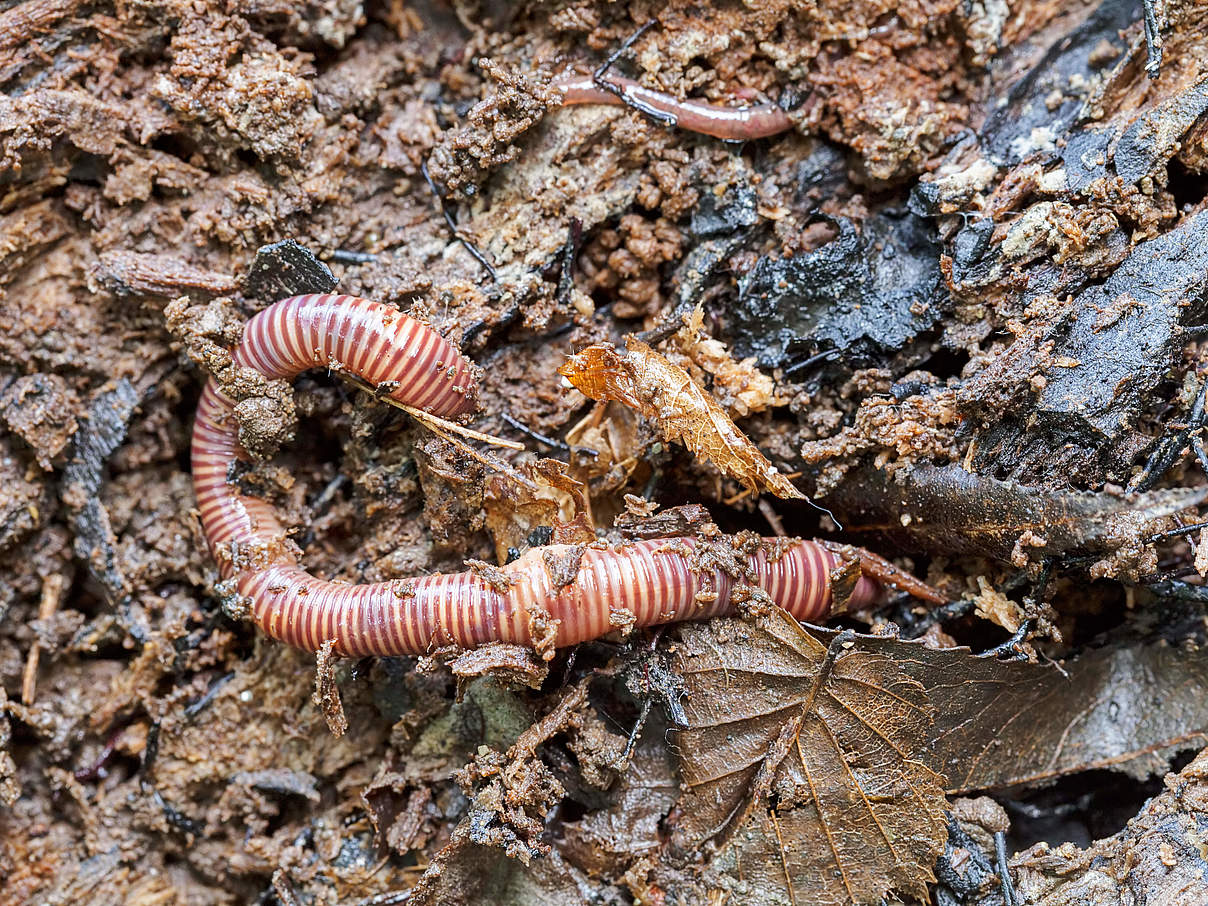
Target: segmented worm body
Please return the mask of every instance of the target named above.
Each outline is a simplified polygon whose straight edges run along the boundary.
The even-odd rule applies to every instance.
[[[299,564],[284,529],[266,502],[240,493],[232,479],[246,454],[239,441],[233,403],[211,378],[199,403],[192,444],[194,484],[205,534],[222,573],[250,603],[255,621],[272,637],[311,651],[332,640],[339,652],[353,656],[419,654],[450,643],[469,648],[490,641],[563,646],[598,637],[619,626],[646,626],[727,613],[737,585],[758,586],[800,620],[817,619],[831,613],[830,572],[839,559],[816,542],[770,539],[736,548],[729,539],[678,538],[640,541],[622,545],[552,546],[534,549],[508,566],[358,585],[336,583],[311,576]],[[431,328],[386,306],[350,296],[310,295],[284,299],[251,318],[232,358],[272,378],[289,378],[310,368],[327,367],[362,378],[399,402],[445,417],[472,410],[475,385],[469,363]],[[874,581],[861,577],[847,602],[856,607],[872,602],[879,590]]]
[[[746,141],[772,136],[789,130],[794,126],[785,111],[775,104],[769,103],[734,107],[693,100],[679,100],[668,94],[647,88],[628,78],[608,75],[607,80],[620,94],[601,88],[591,76],[570,75],[554,81],[553,86],[563,93],[563,105],[588,104],[629,105],[663,119],[680,128],[730,141]]]

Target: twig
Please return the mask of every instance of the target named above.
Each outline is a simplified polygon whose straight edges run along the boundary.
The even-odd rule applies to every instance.
[[[535,440],[547,446],[567,452],[571,451],[571,445],[543,434],[529,427],[504,411],[500,416],[504,422]]]
[[[463,245],[488,273],[493,281],[498,281],[497,273],[494,267],[477,246],[461,233],[448,207],[446,200],[439,190],[430,176],[426,160],[421,165],[421,171],[430,189],[436,197],[442,214],[448,228],[453,237]]]
[[[804,360],[789,366],[783,371],[783,376],[787,377],[790,375],[805,369],[818,362],[828,360],[836,357],[840,354],[840,350],[836,348],[825,350],[808,357]]]
[[[374,262],[378,260],[378,256],[372,253],[362,252],[341,249],[331,250],[329,256],[332,261],[349,264],[362,264]]]
[[[1174,465],[1189,442],[1194,449],[1199,438],[1198,432],[1205,427],[1206,406],[1208,402],[1208,377],[1201,384],[1186,424],[1174,432],[1163,437],[1156,446],[1142,470],[1129,484],[1127,490],[1132,493],[1148,490]],[[1202,443],[1195,452],[1203,467],[1208,471],[1208,457],[1201,457]]]
[[[925,633],[934,625],[945,622],[950,619],[960,618],[972,613],[977,603],[969,599],[964,599],[931,608],[910,627],[911,634],[908,638],[917,638]]]
[[[456,435],[513,450],[525,450],[522,444],[470,429],[422,410],[412,407],[379,393],[373,386],[359,377],[341,372],[342,376],[354,384],[371,393],[377,398],[406,412],[432,432],[460,448],[467,455],[489,468],[506,475],[517,483],[532,490],[537,490],[537,485],[525,477],[510,465],[492,454],[477,450],[465,443]]]
[[[501,413],[501,417],[506,423],[541,443],[563,451],[586,456],[595,459],[599,457],[599,451],[589,447],[567,443],[548,436],[529,427],[506,412]]]
[[[997,868],[1002,885],[1004,906],[1017,906],[1018,901],[1009,869],[1009,862],[1006,849],[1006,840],[1005,835],[1001,830],[994,833],[994,840]]]
[[[1182,330],[1182,338],[1187,342],[1191,342],[1208,337],[1208,324],[1185,327]]]
[[[436,435],[456,445],[469,456],[484,465],[502,474],[506,475],[518,484],[535,491],[539,489],[537,484],[525,477],[509,464],[491,454],[474,449],[442,429],[436,423],[425,423],[426,427]]]
[[[235,676],[235,672],[231,671],[215,679],[209,686],[202,696],[184,709],[184,717],[192,719],[210,704],[225,685]]]
[[[568,305],[574,286],[573,274],[575,257],[579,249],[582,237],[582,222],[578,217],[572,217],[569,224],[567,239],[560,254],[560,261],[561,269],[555,299],[559,305]]]
[[[278,867],[271,877],[271,885],[282,906],[302,906],[301,902],[295,889],[291,878],[287,870],[282,867]]]
[[[525,449],[524,445],[518,442],[508,440],[471,429],[427,412],[390,399],[390,402],[430,428],[437,427],[464,436],[464,437],[507,449],[521,451]]]
[[[766,519],[774,534],[779,537],[788,537],[781,519],[766,498],[760,497],[758,504],[758,508],[760,512]]]
[[[640,735],[651,712],[653,705],[653,698],[649,697],[642,701],[640,712],[628,736],[625,748],[619,761],[622,765],[627,764],[635,749]]]
[[[1173,538],[1189,535],[1204,529],[1208,529],[1208,522],[1200,522],[1161,532],[1143,538],[1142,543],[1146,545],[1155,544]]]
[[[397,906],[408,902],[411,898],[413,890],[409,889],[400,891],[389,891],[371,896],[359,901],[353,906]]]
[[[368,382],[354,375],[338,372],[344,378],[381,401],[400,409],[427,426],[431,427],[436,426],[459,435],[495,446],[518,451],[525,449],[523,444],[471,429],[396,400],[385,394]]]
[[[41,621],[49,620],[58,610],[66,582],[65,577],[58,572],[46,577],[43,582],[38,617]],[[22,700],[25,705],[33,705],[35,699],[38,667],[40,658],[41,642],[35,637],[30,648],[24,670],[22,684]]]
[[[980,653],[978,657],[984,658],[999,657],[1003,655],[1009,655],[1008,660],[1018,660],[1026,657],[1019,647],[1031,631],[1033,622],[1031,619],[1025,619],[1011,637],[999,645]]]

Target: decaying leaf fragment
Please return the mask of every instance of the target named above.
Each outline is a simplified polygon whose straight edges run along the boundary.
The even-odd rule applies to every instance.
[[[626,340],[627,351],[623,354],[610,344],[596,344],[569,358],[558,372],[584,395],[599,401],[617,401],[635,410],[653,422],[668,441],[680,443],[696,455],[712,462],[722,471],[753,491],[768,490],[782,498],[801,499],[804,495],[795,488],[737,427],[713,397],[693,381],[689,373],[635,337]]]
[[[964,647],[933,649],[917,641],[859,635],[853,638],[855,649],[892,661],[896,668],[922,685],[935,712],[930,744],[921,759],[946,778],[949,795],[1049,782],[1061,776],[1091,770],[1117,770],[1137,780],[1165,773],[1175,752],[1208,745],[1208,702],[1201,691],[1208,686],[1208,661],[1203,657],[1202,637],[1177,646],[1160,639],[1088,650],[1062,664],[1010,662],[979,656]],[[840,636],[835,630],[814,629],[811,634],[823,645]]]
[[[683,795],[679,802],[674,842],[686,849],[717,849],[714,865],[730,878],[744,903],[854,904],[878,902],[890,889],[924,900],[935,860],[946,839],[944,780],[920,762],[933,730],[933,711],[924,687],[901,671],[890,659],[855,648],[841,635],[830,646],[817,640],[780,609],[770,608],[753,622],[718,620],[682,627],[673,662],[686,690],[687,727],[678,733]]]
[[[767,410],[770,406],[786,404],[789,400],[778,395],[773,379],[758,368],[754,356],[735,361],[727,345],[703,331],[703,305],[698,305],[690,314],[684,316],[684,325],[673,338],[683,356],[693,365],[711,376],[714,396],[727,412],[739,417]]]
[[[565,465],[551,458],[520,464],[516,470],[526,482],[519,482],[502,473],[496,473],[487,479],[484,496],[485,524],[495,543],[498,560],[502,564],[529,547],[549,543],[583,543],[595,540],[582,483],[567,473]]]

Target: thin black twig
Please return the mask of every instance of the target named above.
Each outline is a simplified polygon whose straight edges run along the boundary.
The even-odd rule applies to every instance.
[[[1179,581],[1167,576],[1158,576],[1145,578],[1140,584],[1144,584],[1153,594],[1178,601],[1186,601],[1198,603],[1208,603],[1208,586]]]
[[[1173,466],[1188,445],[1195,447],[1198,434],[1205,426],[1206,399],[1208,401],[1208,378],[1202,382],[1186,424],[1174,432],[1163,437],[1156,446],[1142,470],[1128,485],[1128,492],[1136,492],[1148,490]],[[1200,459],[1202,464],[1208,472],[1208,456]],[[1200,458],[1198,449],[1195,454]]]
[[[571,448],[569,444],[543,434],[529,427],[505,411],[501,416],[502,420],[512,427],[520,431],[536,441],[556,449],[570,452]]]
[[[362,264],[374,262],[378,260],[378,256],[372,253],[362,252],[340,249],[330,251],[330,259],[339,263],[354,264]]]
[[[582,223],[579,218],[575,217],[570,220],[567,239],[561,251],[560,258],[561,269],[555,299],[558,304],[563,307],[569,304],[574,285],[574,263],[582,238]]]
[[[452,236],[463,245],[488,273],[493,281],[498,281],[497,273],[494,267],[478,247],[461,233],[445,199],[432,179],[429,173],[426,160],[421,166],[421,171],[427,184],[437,200],[443,217]]]
[[[1004,660],[1017,660],[1026,659],[1026,655],[1020,650],[1020,646],[1032,630],[1033,624],[1032,619],[1025,619],[1011,637],[999,645],[985,651],[977,656],[984,658],[997,658],[1005,656]]]
[[[573,446],[557,439],[550,437],[531,428],[504,411],[500,416],[507,424],[542,444],[566,452],[572,452],[593,457],[598,457],[598,451],[585,447]]]
[[[918,638],[934,625],[966,616],[974,610],[975,602],[969,599],[965,599],[938,606],[930,609],[921,617],[911,625],[909,638]]]
[[[1181,336],[1185,341],[1190,342],[1201,339],[1208,336],[1208,324],[1182,328]]]
[[[1146,545],[1154,544],[1177,537],[1182,537],[1208,528],[1208,522],[1200,522],[1153,534],[1142,539],[1142,543]]]
[[[184,709],[185,718],[191,719],[207,707],[216,697],[219,692],[235,675],[233,671],[220,676],[213,681],[202,696]]]
[[[787,377],[805,369],[819,362],[835,358],[840,354],[840,350],[836,348],[824,350],[805,359],[789,366],[784,370],[783,375]]]
[[[633,726],[628,735],[626,746],[620,760],[620,764],[626,764],[634,752],[639,738],[653,707],[653,697],[643,699],[639,714]]]
[[[1009,869],[1009,860],[1007,855],[1005,834],[1001,831],[997,831],[994,835],[994,840],[997,869],[1002,885],[1004,906],[1017,906],[1018,901]]]
[[[1203,471],[1208,475],[1208,454],[1205,450],[1202,435],[1197,433],[1192,436],[1192,449]]]
[[[694,306],[678,303],[668,315],[664,316],[659,324],[647,331],[638,334],[638,339],[642,342],[653,347],[657,346],[678,332],[684,325],[684,315],[691,311]]]

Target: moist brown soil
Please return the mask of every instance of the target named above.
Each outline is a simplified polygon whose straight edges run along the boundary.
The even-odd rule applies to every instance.
[[[850,618],[854,628],[983,650],[1023,627],[1011,652],[1044,663],[1142,638],[1184,648],[1202,641],[1207,562],[1198,535],[1160,536],[1198,518],[1208,282],[1208,12],[1193,0],[1162,3],[1162,74],[1149,79],[1140,5],[1114,0],[881,0],[484,3],[0,0],[0,903],[651,903],[780,902],[733,886],[699,858],[665,857],[680,777],[668,734],[678,694],[655,654],[675,646],[659,633],[633,633],[545,658],[506,645],[418,658],[316,659],[264,639],[224,597],[197,518],[189,471],[189,435],[201,384],[213,373],[240,402],[241,436],[257,461],[240,482],[273,501],[314,573],[355,583],[498,563],[527,546],[581,538],[587,513],[601,533],[701,503],[724,530],[826,537],[866,546],[973,607],[936,620],[907,600]],[[478,458],[330,374],[309,373],[291,385],[231,370],[229,352],[247,318],[276,299],[257,249],[289,238],[328,267],[341,292],[372,297],[426,319],[482,369],[475,429],[525,444],[491,454],[522,468],[544,455],[588,487],[582,506],[553,478],[534,497]],[[953,807],[960,846],[1009,827],[1020,890],[1037,902],[1131,902],[1112,884],[1139,863],[1138,889],[1203,889],[1202,849],[1154,844],[1146,828],[1171,825],[1183,841],[1208,812],[1203,757],[1130,797],[1107,769],[1066,786],[992,791],[1008,809]],[[558,371],[572,352],[636,334],[698,381],[778,469],[831,511],[759,495],[659,435],[657,422],[565,389]],[[618,68],[651,88],[721,104],[771,100],[786,108],[796,128],[772,139],[733,144],[676,130],[617,105],[559,106],[554,76],[591,70],[650,21]],[[995,878],[962,887],[942,872],[935,902],[1003,902]],[[1163,788],[1123,835],[1124,821]]]

